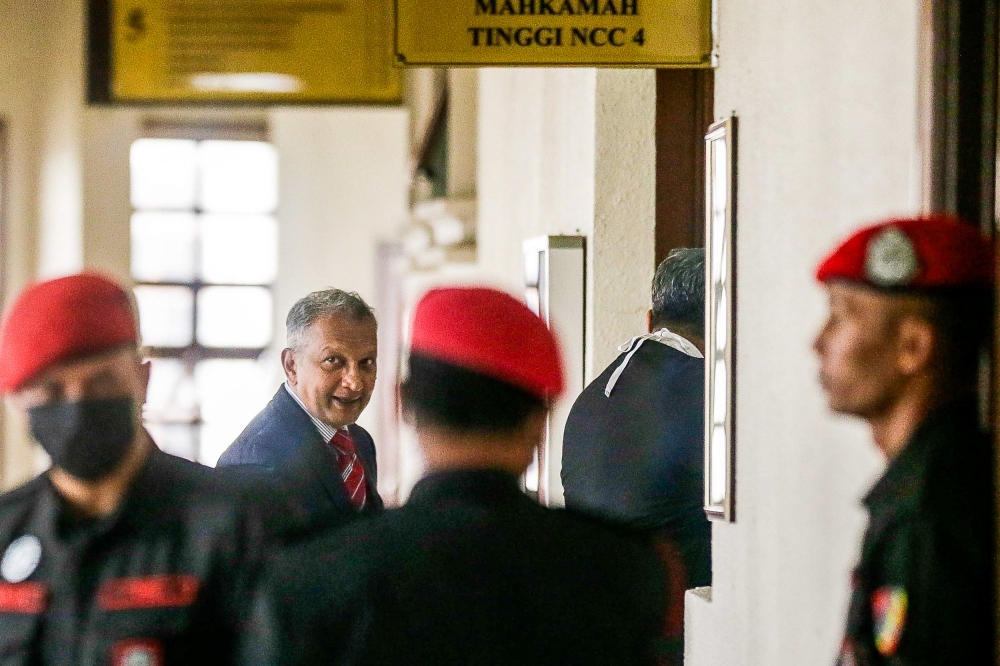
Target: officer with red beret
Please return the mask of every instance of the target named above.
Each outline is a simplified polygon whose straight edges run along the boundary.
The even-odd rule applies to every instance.
[[[140,358],[135,318],[127,294],[117,283],[96,274],[81,274],[31,285],[12,304],[0,329],[0,389],[27,417],[32,435],[51,457],[51,468],[27,484],[0,497],[0,664],[31,666],[190,666],[232,663],[249,589],[253,586],[261,542],[256,522],[230,500],[209,469],[159,452],[140,422],[150,369]]]
[[[255,605],[255,622],[246,654],[246,664],[276,665],[445,664],[652,664],[665,596],[659,584],[659,566],[648,546],[625,533],[565,511],[543,508],[522,492],[519,482],[545,432],[549,400],[563,390],[562,364],[554,335],[526,306],[505,293],[486,288],[446,288],[428,292],[415,309],[407,377],[400,389],[405,414],[415,428],[428,470],[404,506],[293,547],[281,556]]]
[[[851,236],[819,266],[817,277],[829,295],[830,314],[814,345],[821,362],[820,376],[831,410],[863,418],[871,426],[874,442],[888,463],[883,475],[863,500],[870,517],[854,579],[839,666],[994,665],[995,529],[992,439],[980,428],[977,395],[981,351],[989,341],[993,323],[994,254],[990,243],[973,227],[945,217],[891,220],[864,229]]]

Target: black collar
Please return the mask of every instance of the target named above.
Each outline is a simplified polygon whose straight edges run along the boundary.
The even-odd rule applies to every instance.
[[[932,411],[920,425],[908,443],[890,463],[880,479],[862,501],[872,514],[894,514],[900,509],[917,506],[925,489],[929,467],[937,456],[943,454],[959,454],[962,447],[971,445],[973,440],[981,434],[978,425],[978,408],[974,400],[962,400]]]
[[[450,500],[493,503],[532,502],[521,490],[518,477],[509,472],[493,469],[480,468],[470,469],[466,468],[434,472],[421,479],[412,490],[408,504],[436,503],[443,500]]]
[[[28,530],[49,543],[66,542],[67,526],[77,522],[85,525],[80,529],[71,529],[68,533],[70,542],[89,541],[99,538],[118,529],[151,524],[157,513],[174,502],[168,495],[176,482],[171,457],[152,444],[152,449],[118,507],[113,513],[105,517],[89,520],[73,515],[74,510],[53,485],[47,474],[39,499],[28,525]]]

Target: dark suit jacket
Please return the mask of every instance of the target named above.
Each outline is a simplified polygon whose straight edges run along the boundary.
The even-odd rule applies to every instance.
[[[219,459],[218,467],[243,466],[253,468],[282,492],[299,521],[297,528],[306,529],[342,521],[352,513],[342,480],[336,470],[336,461],[309,416],[282,385],[270,402],[250,423]],[[366,511],[378,511],[384,507],[377,490],[377,471],[375,446],[371,437],[361,426],[351,425],[347,428],[355,444],[357,455],[365,471],[368,497]]]
[[[686,587],[711,585],[711,527],[703,511],[704,465],[704,360],[690,356],[658,342],[646,341],[632,358],[609,396],[604,393],[610,377],[624,359],[623,353],[580,394],[570,413],[564,433],[562,475],[566,505],[667,536],[681,551],[687,568]]]
[[[514,475],[489,470],[466,470],[437,473],[418,482],[407,505],[285,549],[271,570],[271,578],[256,598],[254,617],[245,648],[248,666],[344,666],[408,664],[463,665],[630,665],[651,663],[664,600],[658,565],[647,544],[624,531],[566,511],[543,508],[523,494]]]

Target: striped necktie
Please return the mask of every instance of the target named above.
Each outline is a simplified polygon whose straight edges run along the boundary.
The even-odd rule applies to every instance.
[[[365,506],[367,495],[365,473],[362,465],[357,455],[354,443],[349,434],[343,430],[338,430],[329,443],[336,457],[336,464],[345,488],[345,491],[351,505],[356,509],[360,510]]]

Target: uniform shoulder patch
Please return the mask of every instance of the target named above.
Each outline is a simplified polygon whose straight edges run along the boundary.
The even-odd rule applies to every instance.
[[[35,571],[42,558],[42,546],[40,540],[35,535],[23,535],[12,542],[5,551],[0,564],[0,575],[6,581],[12,583],[20,583],[28,579]]]
[[[877,589],[871,596],[874,638],[876,647],[883,656],[893,656],[898,649],[901,636],[905,625],[908,605],[907,591],[903,587],[885,586]]]
[[[164,653],[163,646],[159,641],[147,639],[129,639],[119,641],[112,646],[111,659],[112,666],[164,666]]]

